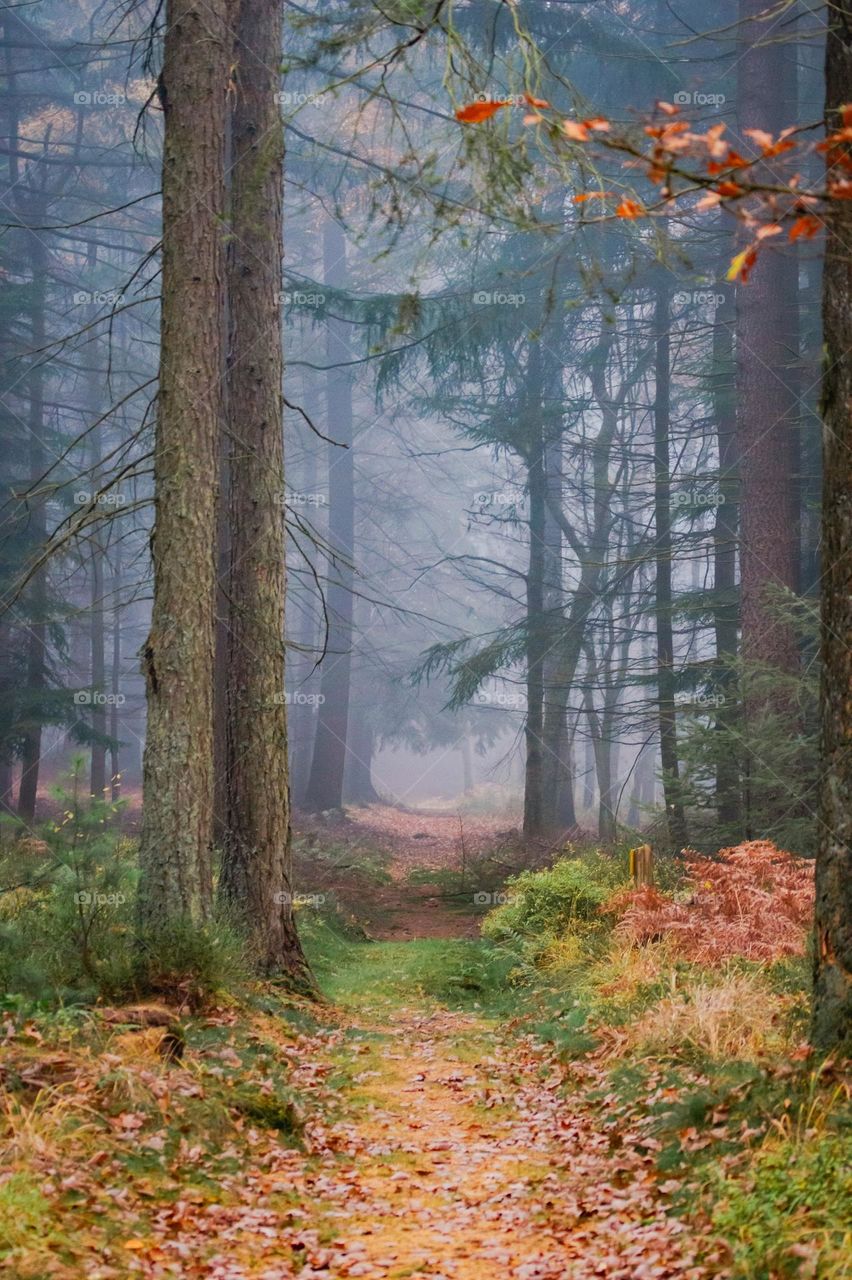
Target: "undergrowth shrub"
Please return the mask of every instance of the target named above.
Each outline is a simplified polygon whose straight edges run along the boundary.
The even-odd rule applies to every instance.
[[[135,902],[138,877],[136,843],[121,834],[116,825],[121,806],[86,796],[82,760],[75,761],[69,785],[54,791],[60,814],[40,828],[39,838],[5,840],[0,867],[0,993],[48,1004],[77,1003],[155,993],[196,1004],[208,993],[239,983],[245,976],[242,940],[225,922],[217,921],[207,926],[186,925],[144,936],[135,927]]]
[[[650,887],[624,893],[611,900],[610,907],[621,914],[616,933],[626,941],[640,943],[667,936],[681,955],[702,963],[713,964],[737,956],[764,962],[804,954],[814,906],[813,862],[780,850],[769,841],[752,841],[721,851],[716,859],[687,853],[688,892],[675,897]]]
[[[545,933],[554,937],[579,925],[599,924],[601,906],[611,897],[615,887],[624,884],[626,877],[622,867],[613,859],[595,851],[581,856],[561,859],[548,869],[536,871],[527,870],[508,880],[505,890],[509,900],[489,915],[483,927],[483,934],[493,939],[501,939],[514,934],[540,936]]]

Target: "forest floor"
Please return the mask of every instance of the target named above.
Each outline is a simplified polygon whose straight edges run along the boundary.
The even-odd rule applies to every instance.
[[[543,864],[552,853],[550,845],[524,846],[517,830],[507,817],[397,808],[384,804],[350,807],[326,820],[298,818],[295,864],[297,886],[306,888],[306,896],[329,889],[374,940],[400,940],[422,938],[477,938],[482,917],[505,878],[527,866]]]
[[[852,1276],[843,1228],[845,1149],[829,1120],[848,1092],[842,1076],[809,1072],[805,1054],[719,1050],[699,1058],[671,1019],[702,974],[667,974],[655,953],[600,958],[599,991],[622,1012],[588,1039],[582,982],[519,986],[512,976],[517,958],[479,938],[474,896],[489,895],[521,855],[511,832],[483,824],[459,842],[457,819],[368,809],[298,839],[299,883],[322,896],[323,877],[340,882],[349,900],[328,914],[300,906],[300,923],[325,1003],[292,998],[265,983],[222,995],[191,1016],[160,1007],[181,1029],[150,1025],[132,1008],[7,1009],[0,1069],[0,1259],[10,1280],[172,1280],[343,1280],[594,1280],[663,1280],[667,1277],[838,1280]],[[719,1015],[702,1006],[714,1035],[734,1020],[744,1044],[755,1028],[739,1029],[738,1005],[749,992],[767,1011],[742,1015],[771,1041],[793,997],[746,975],[722,976],[730,999]],[[622,1057],[625,1011],[665,1008],[667,1049]],[[758,1157],[767,1167],[759,1197],[754,1193]],[[419,859],[425,843],[434,845],[435,861]],[[371,902],[365,928],[357,912]],[[737,1247],[746,1262],[731,1266]]]
[[[195,1021],[183,1059],[167,1066],[157,1054],[162,1030],[89,1033],[83,1047],[69,1034],[50,1044],[33,1022],[8,1038],[5,1070],[17,1078],[15,1174],[0,1196],[7,1216],[0,1230],[10,1276],[32,1278],[203,1277],[207,1280],[333,1280],[344,1276],[372,1280],[474,1280],[496,1274],[526,1280],[710,1275],[693,1257],[694,1240],[667,1208],[672,1185],[655,1175],[653,1156],[640,1132],[613,1139],[583,1108],[565,1104],[562,1073],[542,1043],[505,1034],[494,1019],[441,1007],[425,996],[399,1003],[387,980],[410,966],[417,942],[371,946],[365,970],[352,971],[319,1025],[303,1031],[271,1016],[218,1009]],[[282,1112],[283,1095],[297,1099],[299,1142],[286,1133],[290,1112]]]

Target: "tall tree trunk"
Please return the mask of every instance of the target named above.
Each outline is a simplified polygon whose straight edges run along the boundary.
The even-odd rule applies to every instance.
[[[18,798],[18,816],[28,825],[35,820],[41,755],[42,727],[40,698],[47,686],[46,642],[47,584],[45,566],[40,566],[29,587],[27,606],[27,696],[29,704],[21,758],[22,764]],[[37,490],[45,470],[46,456],[42,440],[44,429],[44,365],[47,252],[41,233],[28,233],[31,270],[30,329],[32,352],[28,383],[28,466],[31,486]],[[39,555],[46,539],[46,518],[43,498],[36,491],[30,499],[29,520],[29,544],[34,554]],[[41,206],[31,211],[36,225],[43,223],[45,208]]]
[[[295,927],[291,881],[290,813],[285,692],[284,633],[285,583],[283,415],[280,296],[281,279],[284,132],[277,100],[283,12],[277,0],[241,0],[235,33],[236,89],[233,123],[232,236],[228,258],[229,353],[228,390],[230,572],[228,581],[227,816],[220,891],[231,913],[247,929],[257,969],[304,981],[308,972]]]
[[[353,717],[349,732],[350,739],[345,772],[345,795],[347,802],[358,804],[379,803],[381,798],[376,790],[372,780],[372,762],[375,750],[375,736],[373,727],[366,713],[362,711]]]
[[[723,302],[716,310],[713,337],[712,395],[716,427],[719,470],[718,501],[713,531],[713,616],[716,657],[715,692],[723,699],[716,714],[716,726],[724,744],[718,754],[715,783],[718,820],[723,827],[735,828],[740,821],[740,784],[738,754],[731,750],[730,732],[736,718],[737,690],[734,668],[738,644],[738,607],[736,585],[736,547],[738,487],[736,444],[736,413],[734,397],[734,359],[733,340],[735,317],[733,292],[726,287]]]
[[[119,734],[120,724],[121,672],[122,653],[121,616],[122,563],[121,535],[115,540],[112,579],[111,676],[110,684],[112,696],[110,711],[110,774],[111,800],[115,805],[121,797],[121,771]]]
[[[585,743],[585,756],[583,780],[583,805],[585,810],[590,811],[594,803],[595,787],[595,765],[594,746],[589,728],[587,728]]]
[[[790,375],[795,353],[791,352],[791,310],[798,305],[794,256],[781,251],[766,254],[760,270],[746,284],[737,288],[736,369],[737,434],[741,481],[740,550],[742,656],[794,673],[799,665],[793,629],[773,616],[767,586],[796,589],[799,557],[794,438],[798,410]],[[762,0],[739,0],[738,105],[739,128],[764,129],[774,134],[794,120],[786,118],[789,102],[787,85],[791,74],[789,55],[777,26],[777,14]],[[744,136],[737,145],[748,155],[755,146]]]
[[[563,603],[562,567],[562,531],[552,512],[562,507],[562,452],[560,439],[550,439],[545,446],[545,481],[547,494],[545,518],[544,610],[546,618],[548,642],[544,670],[543,752],[543,825],[549,829],[575,825],[571,745],[568,734],[568,701],[576,664],[572,659],[573,647],[570,636],[559,635],[568,629],[560,616]],[[558,408],[561,412],[561,367],[558,380],[550,379],[559,396]]]
[[[217,570],[214,642],[213,747],[214,789],[213,844],[221,852],[226,842],[228,796],[228,749],[227,745],[228,703],[229,603],[227,591],[231,553],[229,519],[230,486],[229,481],[229,458],[231,447],[228,432],[224,430],[220,441],[219,486],[217,509],[216,566]]]
[[[329,318],[327,348],[329,368],[327,385],[328,431],[334,443],[329,444],[329,533],[330,557],[327,592],[328,633],[326,654],[321,665],[321,692],[311,768],[305,804],[315,811],[342,807],[348,731],[352,640],[354,533],[354,484],[352,374],[346,363],[352,358],[343,322]],[[323,225],[324,282],[337,290],[346,285],[346,242],[341,226],[329,217]]]
[[[675,692],[672,573],[672,541],[670,495],[670,468],[669,451],[671,370],[670,363],[670,301],[667,281],[662,281],[656,286],[655,327],[654,477],[655,509],[655,608],[659,729],[662,773],[669,840],[677,851],[687,844],[686,822],[679,786]]]
[[[224,245],[223,238],[226,99],[230,53],[225,0],[168,0],[165,13],[164,62],[159,85],[164,117],[162,303],[159,390],[154,462],[155,518],[152,546],[154,583],[151,628],[143,651],[148,710],[141,845],[140,920],[154,930],[181,920],[205,920],[212,906],[211,846],[213,799],[213,679],[217,458],[222,409]]]
[[[599,800],[597,825],[598,837],[602,843],[613,843],[616,837],[616,825],[613,804],[613,772],[612,743],[609,736],[609,728],[606,715],[601,715],[595,706],[591,689],[587,689],[584,695],[586,714],[593,754]]]
[[[822,658],[822,767],[819,809],[819,833],[816,865],[815,960],[812,1038],[820,1048],[830,1049],[852,1039],[852,693],[852,509],[852,282],[852,205],[839,199],[829,214],[824,277],[823,309],[825,364],[823,385],[824,447]],[[852,0],[837,0],[827,12],[829,27],[826,54],[826,104],[829,130],[838,128],[838,108],[852,101]]]
[[[289,648],[287,658],[290,688],[294,691],[288,718],[288,732],[291,766],[291,792],[295,806],[303,805],[310,774],[317,715],[317,698],[321,677],[316,668],[316,657],[320,640],[317,624],[318,603],[312,591],[299,581],[295,592],[292,579],[287,594],[287,620]],[[317,453],[312,438],[306,446],[300,433],[298,437],[302,466],[298,480],[301,491],[306,494],[317,494]],[[319,421],[320,411],[312,384],[303,379],[299,402],[313,423]],[[307,515],[300,511],[300,518],[309,520],[312,526],[317,523],[316,508],[311,506]]]
[[[107,727],[104,592],[104,536],[103,525],[96,510],[96,521],[91,531],[90,586],[90,683],[92,694],[91,726],[98,740],[91,742],[90,792],[97,801],[105,800],[106,782],[106,731]],[[100,397],[97,361],[99,345],[92,333],[84,358],[90,363],[86,373],[86,408],[94,423],[89,431],[91,492],[97,496],[101,483],[102,445],[102,426],[100,422]],[[97,261],[97,249],[90,242],[87,265],[94,279]]]
[[[524,836],[531,837],[542,835],[544,828],[543,768],[543,733],[544,665],[549,641],[544,611],[544,582],[547,497],[546,492],[545,449],[541,419],[542,379],[540,344],[534,341],[531,345],[527,375],[527,438],[528,442],[527,467],[530,510],[529,519],[529,558],[526,588],[526,677],[527,709],[525,727],[526,759],[523,828]]]
[[[91,576],[90,635],[92,703],[91,726],[98,739],[92,743],[91,754],[90,789],[92,796],[99,801],[105,800],[106,784],[106,745],[105,740],[107,725],[104,609],[103,547],[99,536],[92,536]]]

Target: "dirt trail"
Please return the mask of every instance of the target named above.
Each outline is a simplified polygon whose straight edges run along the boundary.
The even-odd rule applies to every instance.
[[[301,816],[296,827],[315,842],[329,837],[353,849],[355,868],[332,866],[326,872],[328,884],[318,877],[316,865],[312,865],[309,848],[303,867],[296,867],[304,881],[322,892],[327,886],[366,928],[371,938],[383,941],[403,941],[420,938],[477,938],[482,914],[474,909],[475,876],[470,872],[477,858],[500,848],[502,842],[516,837],[506,817],[472,817],[455,813],[408,810],[379,804],[347,807],[346,815],[318,826],[308,815]],[[384,860],[384,868],[390,877],[389,883],[362,882],[357,870],[358,851],[377,852]],[[443,884],[428,883],[429,873],[446,873]],[[426,883],[417,881],[416,872],[425,873]]]
[[[319,1169],[306,1169],[301,1155],[293,1152],[286,1160],[302,1202],[316,1205],[317,1219],[289,1236],[306,1261],[299,1280],[335,1280],[340,1276],[369,1280],[483,1280],[498,1276],[521,1280],[644,1280],[653,1277],[700,1277],[710,1274],[694,1262],[680,1223],[667,1213],[666,1195],[656,1180],[651,1152],[620,1134],[613,1152],[609,1136],[566,1106],[558,1066],[530,1039],[507,1041],[479,1020],[443,1010],[429,1014],[406,1008],[379,1040],[339,1041],[335,1055],[364,1055],[351,1100],[353,1114],[332,1128],[317,1127],[309,1135],[310,1148],[321,1156]]]
[[[372,840],[390,855],[390,872],[396,876],[404,876],[413,868],[461,868],[465,859],[471,859],[494,847],[501,835],[509,836],[513,834],[510,821],[504,817],[463,815],[458,813],[400,809],[387,805],[378,804],[368,806],[350,807],[347,812],[348,819],[361,835]]]

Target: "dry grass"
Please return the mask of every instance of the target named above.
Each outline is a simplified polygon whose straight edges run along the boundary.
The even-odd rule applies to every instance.
[[[703,979],[660,1000],[643,1014],[628,1030],[628,1044],[641,1052],[664,1056],[682,1053],[685,1047],[715,1059],[737,1059],[751,1061],[791,1048],[788,1027],[793,998],[773,993],[759,974],[719,973],[718,977]]]

